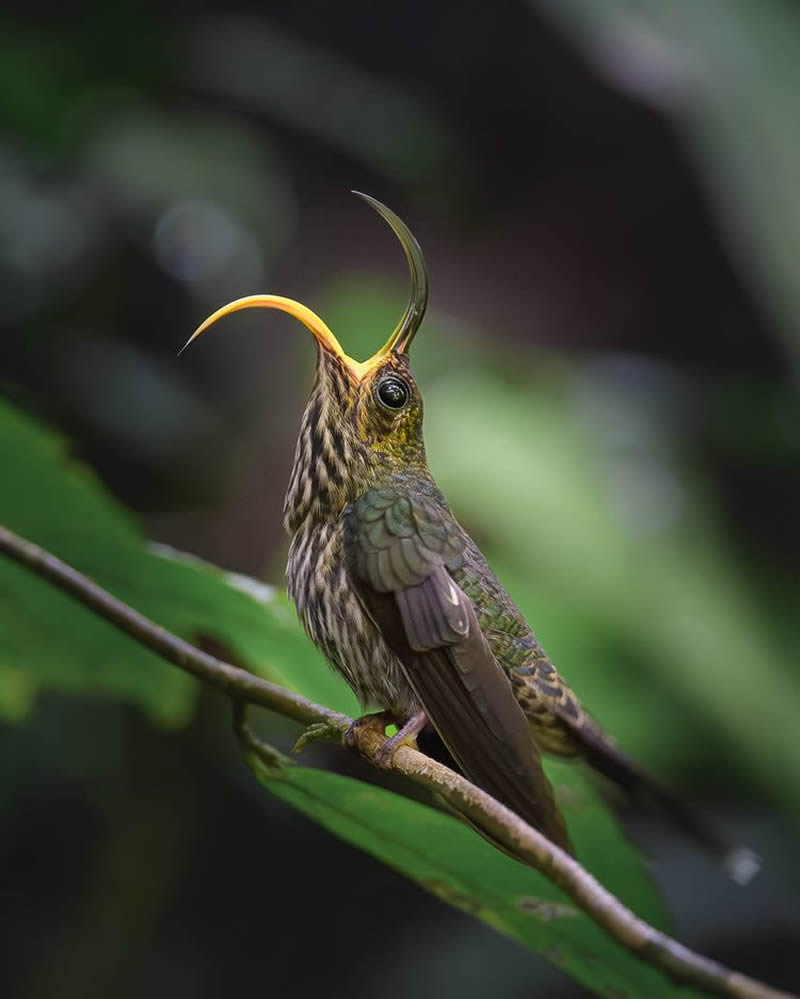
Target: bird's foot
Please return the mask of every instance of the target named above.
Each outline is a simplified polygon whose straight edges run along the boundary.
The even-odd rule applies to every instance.
[[[394,755],[398,748],[405,745],[417,748],[416,739],[418,734],[428,722],[427,715],[421,710],[405,722],[391,738],[385,740],[385,730],[388,726],[397,724],[396,716],[387,710],[365,715],[353,721],[344,734],[343,741],[346,746],[357,751],[361,750],[361,739],[366,732],[373,732],[383,740],[373,755],[366,754],[379,769],[388,771],[392,769]]]
[[[358,751],[360,749],[359,740],[362,733],[366,731],[372,731],[383,737],[387,726],[396,723],[395,717],[388,711],[380,711],[363,715],[352,722],[345,731],[343,738],[344,745],[350,749]]]
[[[384,742],[375,755],[375,765],[384,770],[392,770],[394,754],[402,745],[417,749],[417,736],[429,721],[424,711],[420,711],[414,715],[400,728],[396,734]]]

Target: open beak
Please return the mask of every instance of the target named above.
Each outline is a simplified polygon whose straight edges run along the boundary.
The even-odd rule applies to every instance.
[[[382,360],[390,353],[408,354],[411,343],[420,325],[426,309],[428,294],[427,274],[421,250],[411,231],[392,211],[372,197],[353,191],[365,200],[386,220],[397,236],[402,246],[408,262],[411,280],[411,293],[407,307],[397,326],[381,349],[366,361],[356,361],[345,353],[338,340],[321,318],[301,303],[281,296],[264,294],[247,296],[236,300],[217,310],[198,327],[181,350],[180,353],[220,318],[236,311],[256,307],[277,309],[289,313],[305,325],[323,348],[339,357],[357,380],[361,380]]]

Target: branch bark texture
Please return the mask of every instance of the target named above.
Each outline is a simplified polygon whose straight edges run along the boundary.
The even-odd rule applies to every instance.
[[[561,888],[583,911],[623,946],[678,980],[716,995],[740,999],[798,999],[697,954],[643,921],[598,882],[580,864],[503,805],[448,767],[410,747],[402,746],[395,751],[390,768],[440,795],[453,807]],[[313,736],[341,742],[353,719],[220,660],[162,628],[48,552],[0,525],[0,552],[44,578],[171,663],[227,694],[238,705],[257,704],[313,728]],[[363,726],[354,729],[359,753],[375,766],[385,739],[375,727]]]

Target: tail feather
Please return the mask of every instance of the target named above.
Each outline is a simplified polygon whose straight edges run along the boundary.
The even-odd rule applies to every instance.
[[[761,859],[748,847],[729,843],[698,810],[670,789],[653,778],[634,763],[598,730],[586,724],[576,733],[582,745],[584,757],[591,767],[624,790],[631,800],[640,807],[656,806],[674,825],[718,860],[732,880],[744,886],[760,871]]]
[[[745,885],[760,871],[761,861],[757,854],[748,847],[733,845],[718,833],[699,811],[638,767],[597,728],[592,731],[584,723],[579,730],[573,728],[574,735],[580,742],[583,756],[593,769],[610,780],[624,791],[634,803],[643,808],[654,806],[679,829],[719,861],[726,873],[736,884]],[[459,772],[459,766],[452,758],[435,730],[429,727],[419,735],[419,744],[422,751]],[[507,853],[506,849],[459,813],[454,812],[496,847]]]

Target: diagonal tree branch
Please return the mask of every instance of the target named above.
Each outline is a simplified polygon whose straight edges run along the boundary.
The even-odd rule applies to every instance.
[[[587,871],[580,864],[503,805],[446,766],[409,747],[401,746],[394,754],[390,771],[402,774],[438,794],[506,848],[546,876],[561,889],[602,928],[627,949],[681,981],[717,995],[739,999],[797,999],[695,953],[638,918]],[[48,552],[0,525],[0,552],[53,583],[142,644],[180,668],[231,696],[237,708],[237,731],[249,749],[258,751],[257,739],[244,724],[242,704],[260,705],[313,728],[312,735],[342,742],[352,719],[205,653],[151,621]],[[386,738],[374,727],[364,726],[354,730],[358,748],[363,757],[375,765]]]

